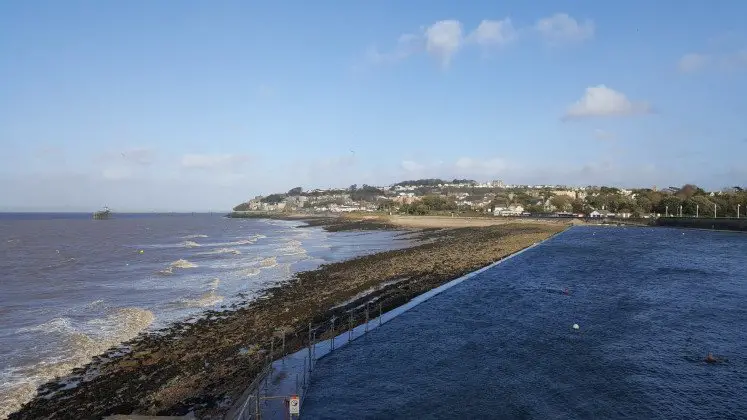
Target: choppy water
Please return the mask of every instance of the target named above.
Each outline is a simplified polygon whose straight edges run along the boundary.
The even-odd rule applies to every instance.
[[[206,215],[171,215],[165,216],[119,215],[111,220],[95,221],[88,215],[57,214],[0,214],[0,391],[0,420],[33,396],[38,385],[88,362],[92,356],[133,337],[143,330],[162,327],[208,309],[216,309],[240,300],[239,293],[247,298],[299,271],[364,254],[406,245],[406,241],[394,241],[392,232],[366,232],[327,233],[318,228],[296,228],[303,223],[295,222],[225,218]]]
[[[304,418],[509,418],[747,419],[747,238],[744,234],[670,229],[630,228],[575,228],[435,297],[322,360],[317,365],[309,395],[302,408]],[[703,361],[709,351],[726,361],[711,366]],[[572,330],[574,322],[580,325],[579,333]]]

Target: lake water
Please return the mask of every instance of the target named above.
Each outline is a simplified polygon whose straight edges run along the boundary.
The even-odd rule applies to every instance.
[[[315,268],[320,264],[339,261],[363,254],[406,246],[406,241],[394,240],[395,232],[352,232],[328,233],[319,228],[300,228],[301,222],[225,218],[207,215],[118,215],[110,220],[94,221],[89,214],[0,214],[0,399],[0,419],[4,418],[33,396],[38,385],[88,362],[91,357],[148,329],[159,328],[209,309],[216,309],[253,296],[258,292],[290,277],[293,272]]]
[[[657,228],[586,228],[572,229],[437,296],[319,361],[302,411],[305,419],[338,418],[404,419],[417,418],[518,418],[747,419],[747,238],[746,234]],[[710,351],[724,363],[708,364],[703,360]]]

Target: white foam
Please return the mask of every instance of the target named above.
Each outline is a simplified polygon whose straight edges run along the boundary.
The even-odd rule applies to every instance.
[[[199,266],[185,259],[180,259],[173,262],[168,267],[172,269],[177,268],[182,269],[195,268]]]
[[[215,250],[201,253],[197,254],[200,255],[216,255],[227,254],[240,255],[242,251],[232,248],[220,248]]]
[[[93,356],[100,354],[112,347],[133,338],[153,322],[155,316],[149,311],[138,308],[120,308],[111,311],[104,319],[96,319],[77,325],[69,318],[55,318],[37,326],[23,329],[18,331],[38,334],[43,343],[52,345],[57,356],[32,364],[7,369],[0,373],[0,418],[5,418],[17,410],[25,403],[32,399],[38,386],[54,378],[66,375],[74,368],[88,363]]]
[[[193,299],[181,299],[179,302],[180,306],[187,308],[201,308],[208,307],[216,305],[220,303],[224,300],[224,297],[218,294],[217,294],[216,290],[209,290],[201,295],[197,298]]]
[[[251,267],[245,269],[241,271],[241,274],[247,277],[252,277],[257,275],[260,274],[261,270],[257,268]]]
[[[262,260],[259,264],[262,268],[272,268],[278,265],[276,257],[270,257]]]
[[[196,234],[192,235],[187,235],[182,237],[182,239],[186,239],[187,240],[191,239],[208,238],[208,235],[200,234]]]
[[[188,248],[200,247],[201,245],[193,241],[185,241],[181,243],[182,246]]]

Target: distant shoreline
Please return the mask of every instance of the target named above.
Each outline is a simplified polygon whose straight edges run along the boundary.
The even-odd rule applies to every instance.
[[[259,372],[271,347],[271,341],[278,328],[295,331],[311,322],[318,323],[333,316],[345,316],[347,310],[375,297],[385,311],[402,305],[414,297],[564,231],[569,225],[557,222],[504,222],[487,226],[446,227],[443,219],[418,219],[421,226],[426,220],[429,227],[414,227],[411,218],[315,217],[305,222],[331,231],[389,229],[410,231],[416,240],[410,248],[383,252],[326,265],[312,271],[298,273],[282,285],[267,289],[260,298],[235,305],[226,311],[208,311],[198,318],[177,323],[160,331],[142,335],[126,344],[129,351],[122,356],[116,348],[96,358],[87,366],[74,370],[72,376],[48,383],[40,388],[40,394],[9,419],[32,419],[52,416],[101,417],[112,414],[182,415],[192,410],[199,417],[215,418],[225,413]],[[285,350],[294,351],[304,346],[306,336],[288,336]],[[75,379],[82,381],[76,388],[64,389],[66,380]],[[318,337],[334,332],[318,331]],[[477,223],[466,219],[457,223]]]

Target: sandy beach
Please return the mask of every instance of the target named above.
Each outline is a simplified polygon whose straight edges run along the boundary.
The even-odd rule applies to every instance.
[[[70,376],[51,382],[40,388],[39,395],[18,412],[11,415],[10,419],[31,419],[51,417],[94,418],[115,414],[181,415],[192,412],[199,418],[221,418],[261,369],[278,330],[297,331],[309,323],[344,314],[346,309],[365,302],[367,290],[375,290],[384,311],[394,308],[422,293],[545,239],[566,229],[568,224],[561,221],[516,220],[493,218],[407,217],[377,217],[314,218],[307,222],[312,226],[323,226],[330,231],[384,229],[411,230],[416,242],[409,248],[379,253],[323,266],[316,270],[299,273],[283,285],[270,289],[259,299],[234,305],[230,311],[208,311],[203,316],[175,324],[163,330],[141,336],[96,358],[89,364],[73,371]],[[287,338],[287,351],[301,349],[307,337],[300,335]]]

